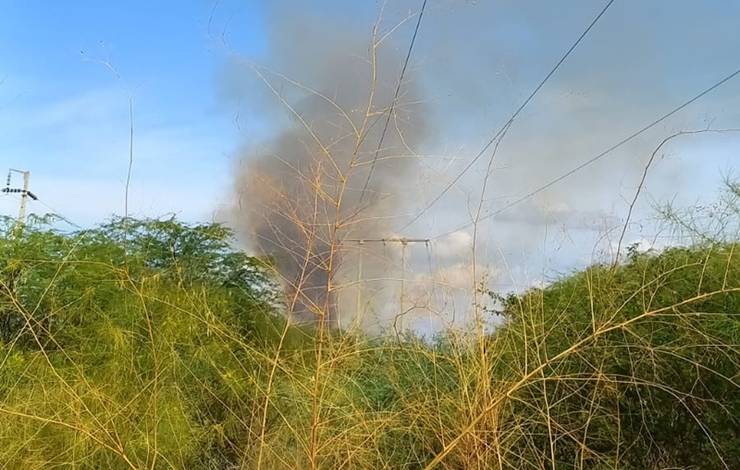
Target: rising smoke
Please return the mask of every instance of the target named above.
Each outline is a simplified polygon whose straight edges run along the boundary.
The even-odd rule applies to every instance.
[[[621,224],[647,158],[659,140],[677,130],[705,127],[710,116],[717,127],[735,127],[739,82],[728,84],[722,95],[709,96],[609,156],[479,226],[477,260],[471,260],[470,231],[471,210],[482,197],[485,215],[588,160],[736,67],[732,61],[740,41],[724,0],[710,0],[698,11],[691,2],[676,2],[671,9],[639,2],[617,2],[513,124],[496,157],[486,195],[480,192],[489,154],[484,156],[462,179],[454,180],[593,18],[602,5],[583,0],[557,6],[557,15],[547,1],[529,9],[515,1],[430,0],[412,62],[367,190],[361,194],[395,88],[420,1],[359,2],[288,0],[271,2],[267,17],[269,49],[254,60],[269,69],[234,59],[223,90],[237,103],[247,103],[259,138],[243,147],[234,188],[238,201],[232,215],[234,225],[255,251],[273,257],[285,287],[292,312],[304,320],[327,314],[337,323],[345,313],[371,309],[399,309],[397,293],[390,294],[388,278],[404,278],[400,261],[407,254],[411,265],[427,270],[429,252],[404,253],[398,246],[356,245],[346,240],[390,237],[452,181],[457,181],[447,195],[400,235],[433,239],[435,272],[421,277],[468,292],[458,310],[470,310],[471,265],[489,269],[494,290],[517,290],[543,281],[547,267],[560,272],[593,262],[596,240],[608,240],[608,233]],[[686,201],[703,193],[695,178],[699,173],[712,186],[723,163],[718,157],[710,170],[702,153],[681,151],[677,144],[674,157],[659,160],[651,171],[644,197],[633,216],[635,239],[652,234],[650,201],[675,198],[679,187]],[[372,19],[384,8],[376,38],[383,38],[373,62]],[[450,307],[437,301],[440,316],[449,317]],[[362,292],[356,288],[358,279],[364,280]],[[707,66],[688,70],[688,63]]]
[[[392,46],[393,38],[377,43],[390,25],[379,24],[374,34],[370,28],[349,32],[323,18],[312,21],[282,12],[274,29],[276,49],[288,71],[272,71],[250,63],[234,70],[257,77],[268,98],[290,118],[282,121],[274,137],[257,148],[246,148],[235,184],[238,203],[232,215],[238,230],[260,254],[271,257],[286,290],[288,311],[299,320],[327,319],[332,323],[338,322],[338,302],[357,295],[348,293],[359,286],[348,287],[356,275],[357,256],[364,256],[363,277],[379,277],[382,269],[377,250],[363,246],[363,254],[359,255],[357,239],[390,237],[395,226],[393,217],[403,202],[399,194],[416,168],[415,149],[424,132],[419,93],[415,86],[412,71],[406,74],[398,100],[393,102],[403,58]],[[391,119],[386,129],[385,122],[390,112]],[[318,25],[322,27],[312,30],[309,25]]]

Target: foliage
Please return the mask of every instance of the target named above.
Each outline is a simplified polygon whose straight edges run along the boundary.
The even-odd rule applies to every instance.
[[[360,334],[316,331],[287,324],[276,312],[281,307],[267,263],[233,249],[230,231],[216,224],[189,226],[173,220],[116,219],[95,229],[67,234],[50,229],[53,220],[39,219],[13,234],[11,221],[6,220],[6,236],[0,242],[0,462],[10,468],[425,468],[724,468],[740,460],[740,396],[737,392],[740,330],[740,245],[727,238],[657,253],[632,252],[624,265],[593,266],[542,289],[496,298],[504,324],[492,334],[475,337],[450,330],[433,344],[415,339],[368,338]]]
[[[162,462],[184,468],[203,458],[201,448],[220,445],[211,427],[226,425],[230,420],[227,411],[246,399],[238,393],[246,384],[245,371],[259,375],[247,352],[263,339],[276,335],[282,323],[273,313],[274,289],[262,262],[230,248],[230,232],[219,225],[189,226],[173,221],[138,221],[117,219],[96,229],[66,234],[49,229],[44,220],[34,221],[18,236],[0,240],[1,336],[0,398],[6,407],[0,424],[1,460],[43,467],[79,459],[94,468],[150,465],[161,455]]]
[[[627,265],[616,268],[596,266],[565,279],[545,289],[530,292],[508,305],[508,314],[513,320],[492,338],[490,348],[505,352],[497,359],[496,375],[528,377],[513,396],[514,400],[501,410],[504,420],[516,420],[511,450],[527,457],[533,468],[555,459],[559,467],[591,467],[664,468],[669,467],[722,468],[740,460],[740,396],[737,392],[738,361],[737,346],[740,342],[740,264],[737,260],[738,243],[702,249],[674,248],[657,255],[635,255]]]

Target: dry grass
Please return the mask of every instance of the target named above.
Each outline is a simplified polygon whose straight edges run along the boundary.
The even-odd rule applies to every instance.
[[[68,235],[28,228],[22,237],[2,240],[0,290],[2,341],[0,345],[0,461],[8,468],[508,468],[731,468],[740,458],[738,372],[740,276],[736,237],[653,255],[634,254],[623,265],[594,266],[543,289],[535,289],[504,301],[502,326],[492,334],[484,329],[474,243],[471,265],[476,326],[470,334],[448,330],[434,343],[409,337],[371,338],[357,330],[337,331],[333,323],[346,312],[337,300],[353,278],[347,279],[346,262],[356,256],[342,240],[399,214],[387,213],[382,196],[355,192],[378,165],[390,165],[389,149],[375,149],[376,125],[387,115],[395,127],[387,141],[406,144],[398,103],[378,103],[378,50],[385,36],[375,27],[368,61],[370,84],[364,105],[348,111],[326,94],[254,65],[253,69],[301,130],[310,159],[299,166],[285,160],[291,186],[287,189],[268,172],[255,174],[250,190],[269,195],[253,210],[293,268],[286,273],[279,260],[273,274],[285,288],[281,316],[274,316],[275,304],[253,297],[267,294],[223,279],[211,264],[198,265],[204,244],[191,249],[183,241],[206,230],[201,227],[142,225],[142,232],[130,233],[135,224],[125,218],[122,229]],[[335,111],[334,135],[324,135],[293,106],[272,82],[277,75]],[[473,221],[475,237],[485,194],[485,183]],[[312,319],[310,327],[299,327],[291,320],[298,315]],[[217,264],[231,258],[218,246]],[[348,313],[360,325],[364,310]],[[161,251],[151,248],[165,237]],[[700,232],[690,220],[683,225]]]

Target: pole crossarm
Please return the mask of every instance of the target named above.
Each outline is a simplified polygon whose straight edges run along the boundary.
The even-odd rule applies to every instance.
[[[38,200],[38,198],[33,192],[19,188],[14,188],[4,187],[6,188],[2,188],[1,192],[8,194],[15,193],[21,194],[23,196],[27,196],[31,198],[33,200]]]
[[[431,239],[414,238],[399,238],[373,238],[363,239],[361,238],[345,239],[342,241],[346,242],[362,244],[367,243],[399,243],[405,245],[411,243],[420,243],[429,244],[431,241]]]

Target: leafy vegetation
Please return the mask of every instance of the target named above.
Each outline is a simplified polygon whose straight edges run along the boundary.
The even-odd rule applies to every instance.
[[[336,332],[324,335],[285,323],[266,261],[248,257],[233,247],[230,231],[218,225],[187,225],[176,221],[118,219],[92,230],[66,234],[52,230],[51,220],[37,219],[13,236],[11,221],[6,220],[6,235],[0,242],[0,460],[7,468],[446,468],[730,468],[740,460],[740,396],[738,392],[740,328],[740,245],[729,237],[656,253],[633,252],[620,266],[596,265],[546,287],[507,297],[502,306],[503,326],[482,338],[450,332],[431,343],[411,338],[402,341]]]

